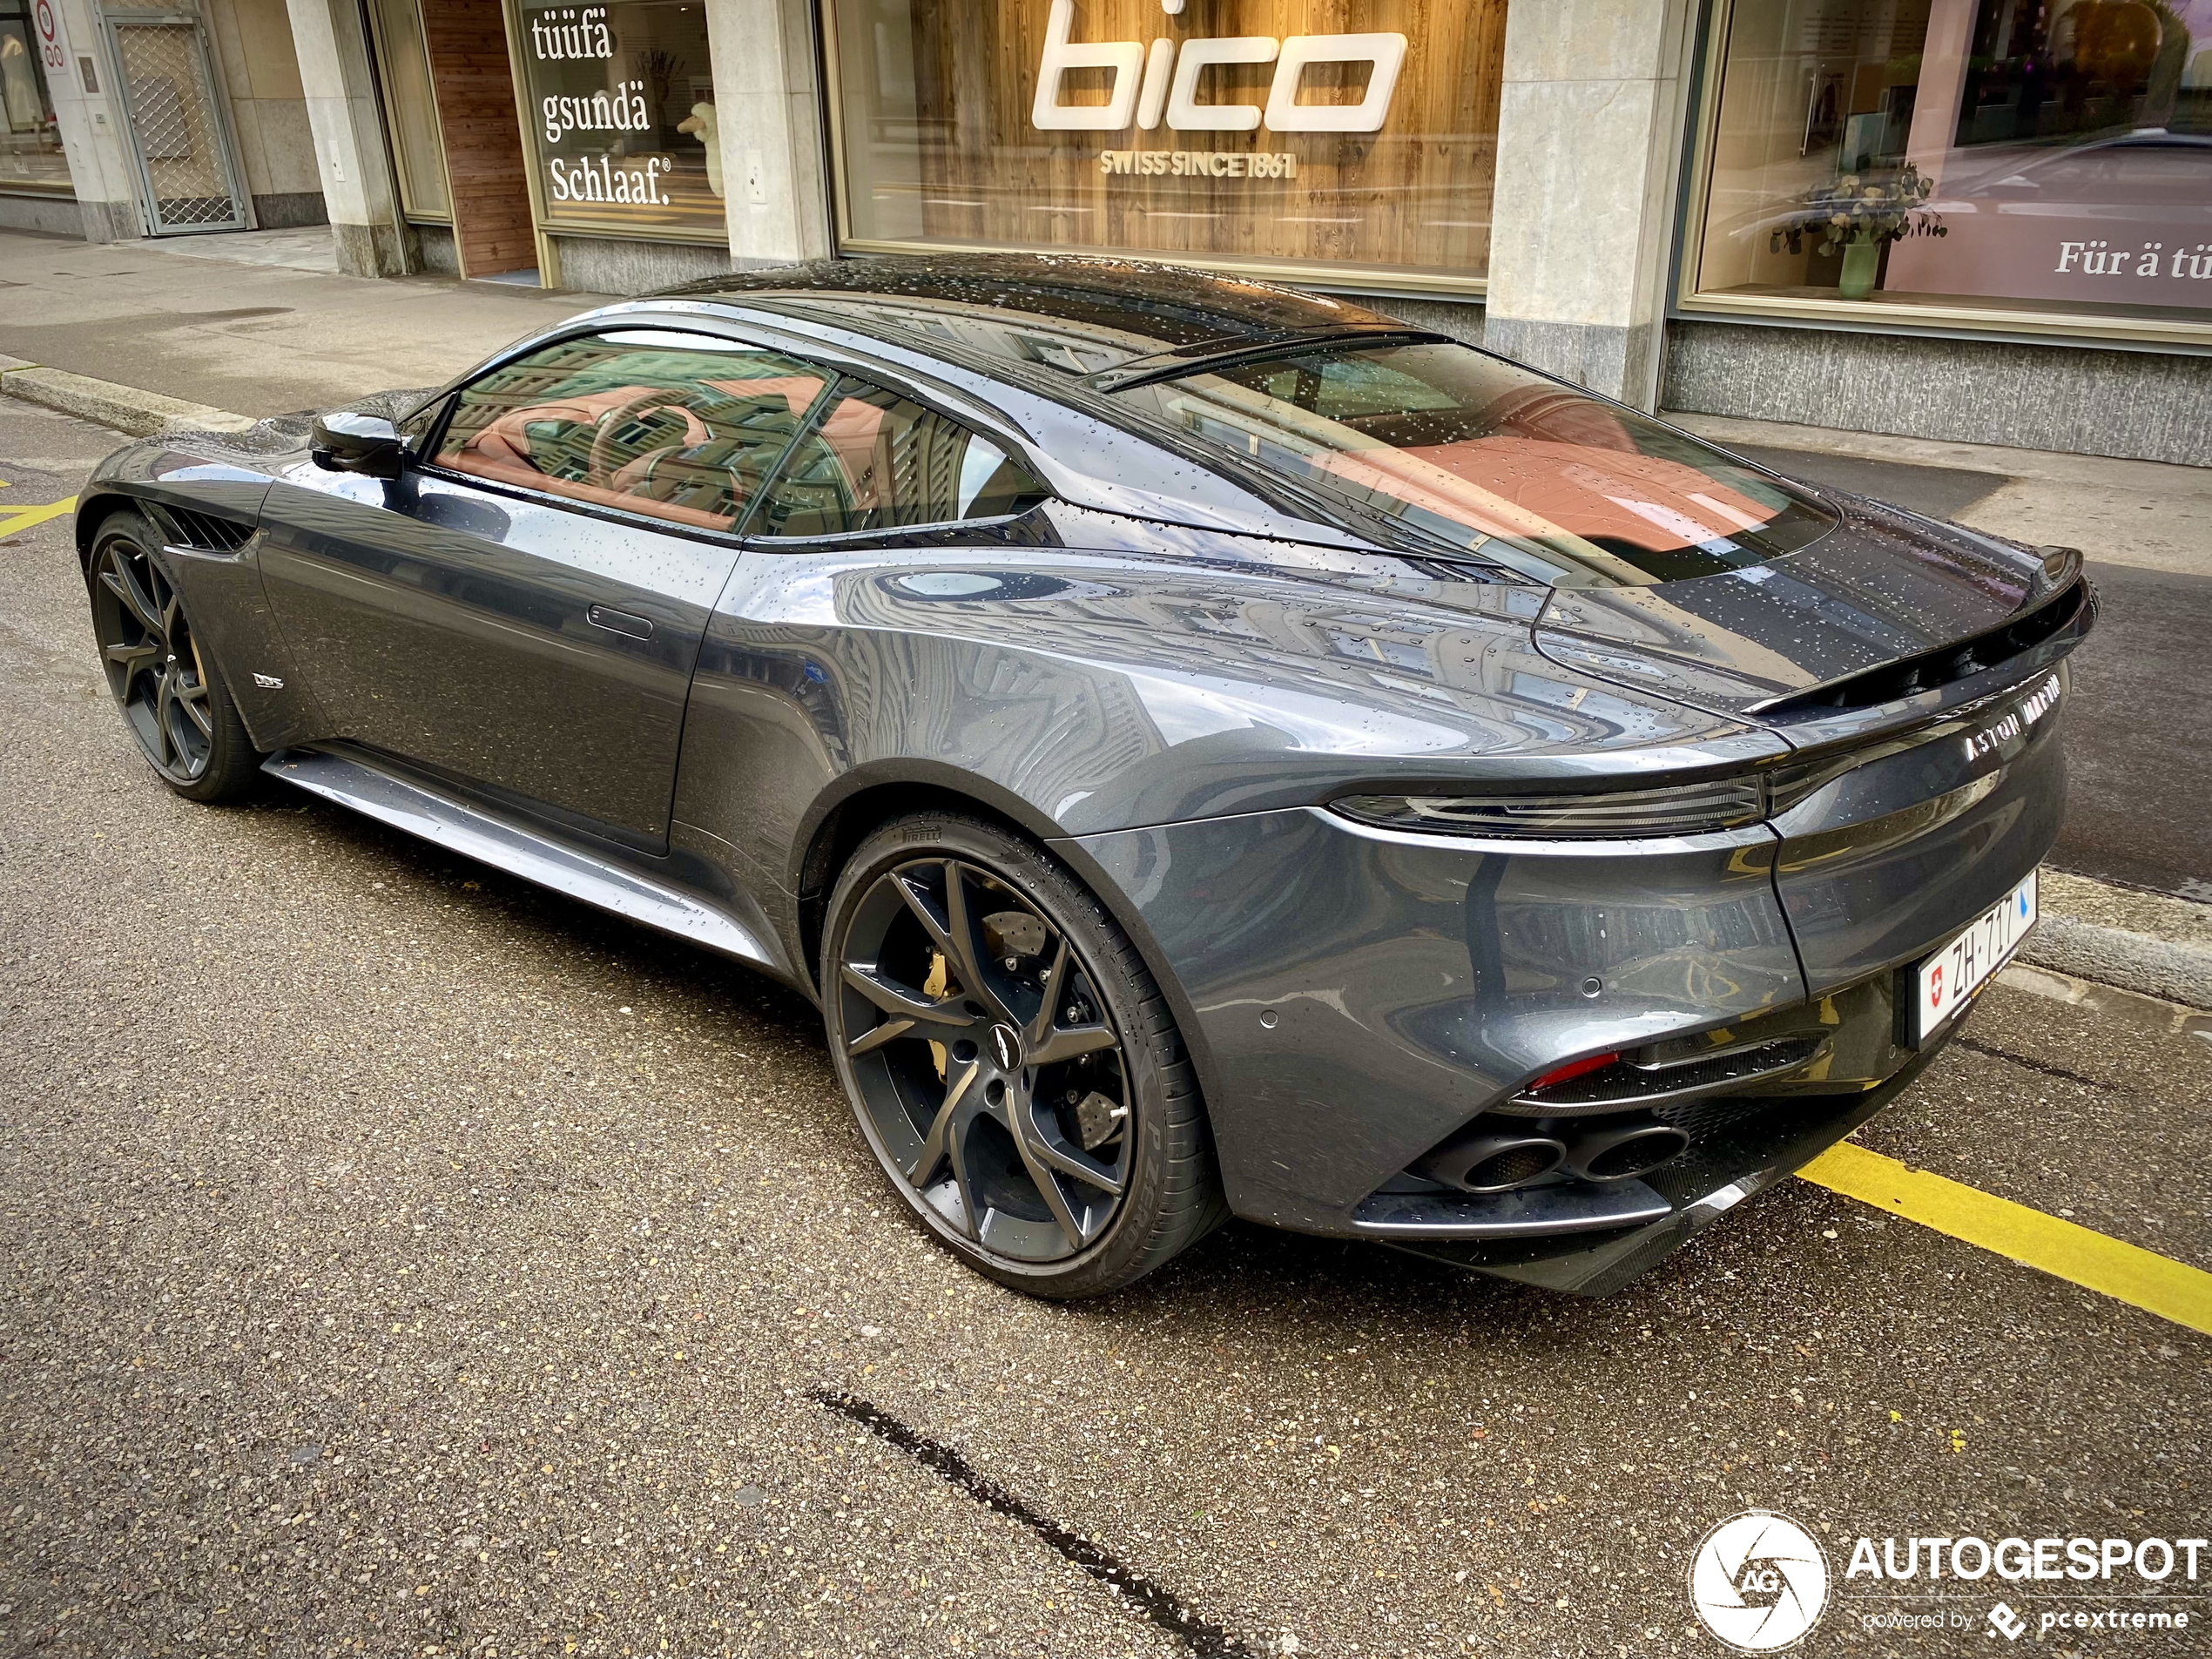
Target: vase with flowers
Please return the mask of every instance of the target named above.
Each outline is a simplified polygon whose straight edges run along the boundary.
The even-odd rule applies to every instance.
[[[1948,234],[1939,215],[1925,206],[1935,184],[1908,161],[1896,175],[1879,180],[1849,173],[1808,192],[1792,222],[1772,231],[1770,250],[1802,253],[1809,238],[1818,238],[1816,251],[1824,257],[1840,252],[1844,259],[1838,292],[1846,300],[1864,300],[1873,289],[1884,245],[1913,235],[1940,237]]]

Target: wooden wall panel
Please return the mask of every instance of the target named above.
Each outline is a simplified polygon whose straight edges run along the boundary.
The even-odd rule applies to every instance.
[[[1375,133],[1186,131],[1040,132],[1029,124],[1049,11],[1048,0],[907,0],[915,60],[913,138],[867,136],[868,187],[855,190],[853,233],[867,238],[870,199],[887,189],[915,193],[924,240],[1143,250],[1250,262],[1407,267],[1474,277],[1487,272],[1506,0],[1220,0],[1170,18],[1156,0],[1077,0],[1073,38],[1081,43],[1392,31],[1406,34],[1410,46],[1385,126]],[[1103,173],[1101,151],[1286,152],[1298,158],[1296,179],[1185,178]],[[1198,98],[1266,105],[1273,64],[1207,69]],[[1103,101],[1109,76],[1102,71],[1069,76],[1063,102]],[[845,70],[853,75],[868,37],[846,29]],[[1325,71],[1307,78],[1307,101],[1314,101]]]
[[[451,187],[453,226],[461,270],[465,277],[482,277],[534,267],[537,263],[523,143],[501,0],[427,0],[422,8],[425,43]]]

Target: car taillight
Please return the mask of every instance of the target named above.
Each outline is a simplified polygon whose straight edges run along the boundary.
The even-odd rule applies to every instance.
[[[1342,798],[1331,804],[1342,815],[1383,827],[1439,833],[1533,839],[1626,839],[1678,836],[1737,828],[1757,821],[1765,815],[1765,791],[1758,777],[1737,777],[1677,786],[1595,792],[1534,795],[1362,795]]]
[[[1619,1052],[1608,1052],[1571,1062],[1541,1076],[1523,1087],[1524,1094],[1559,1084],[1615,1063],[1621,1058]]]

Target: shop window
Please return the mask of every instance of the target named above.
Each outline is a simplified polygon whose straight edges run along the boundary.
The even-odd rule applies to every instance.
[[[42,39],[34,15],[32,0],[0,0],[0,189],[30,189],[69,193],[72,181],[61,143],[47,81],[47,54],[59,51]]]
[[[631,0],[598,7],[527,0],[513,16],[524,95],[523,122],[534,154],[542,222],[545,227],[629,231],[661,239],[689,234],[725,244],[727,234],[705,7],[696,0]]]
[[[368,0],[402,207],[410,220],[449,222],[451,211],[441,129],[435,102],[419,0]]]
[[[2091,319],[2101,333],[2155,336],[2212,324],[2212,0],[1735,0],[1716,17],[1704,132],[1700,230],[1687,274],[1686,307],[2043,326]]]
[[[1438,6],[1414,0],[1348,0],[1323,9],[1278,0],[1222,0],[1170,10],[1156,0],[833,0],[826,7],[843,240],[854,248],[1095,249],[1140,253],[1238,271],[1387,275],[1397,287],[1478,290],[1487,269],[1506,0]]]

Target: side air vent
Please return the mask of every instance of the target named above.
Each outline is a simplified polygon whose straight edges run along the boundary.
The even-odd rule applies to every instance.
[[[1816,718],[1833,712],[1878,706],[1959,681],[2000,664],[2048,640],[2077,618],[2085,606],[2094,605],[2094,595],[2085,578],[2079,578],[2039,608],[2001,628],[1921,655],[1892,663],[1837,683],[1755,706],[1750,711],[1766,718]]]
[[[171,545],[207,551],[236,552],[256,534],[253,525],[218,515],[164,504],[150,507],[150,511]]]

